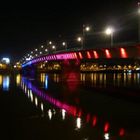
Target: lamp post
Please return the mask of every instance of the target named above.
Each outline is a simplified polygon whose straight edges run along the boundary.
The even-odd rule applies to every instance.
[[[67,49],[67,43],[66,42],[62,42],[62,46],[66,47],[65,48],[66,51]]]
[[[56,46],[54,45],[53,44],[52,49],[56,51]]]
[[[107,29],[106,27],[105,34],[110,36],[110,45],[113,46],[113,33],[114,31],[112,27],[108,27]]]
[[[83,37],[79,37],[81,36],[77,37],[77,41],[81,43],[81,49],[83,49]]]
[[[91,30],[90,26],[85,26],[83,23],[83,27],[82,36],[83,34],[82,43],[82,49],[86,48],[85,47],[85,40],[86,32],[89,32]]]

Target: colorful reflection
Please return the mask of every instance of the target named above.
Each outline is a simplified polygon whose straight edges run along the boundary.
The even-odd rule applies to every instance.
[[[3,78],[1,74],[0,76],[0,87],[1,87],[3,82]]]
[[[48,89],[48,75],[46,75],[45,78],[45,89]]]
[[[10,77],[8,76],[3,76],[3,85],[2,83],[3,87],[4,92],[5,91],[9,91],[10,81]]]
[[[81,81],[83,85],[87,86],[91,85],[89,86],[96,87],[105,88],[109,86],[116,87],[133,87],[131,86],[136,87],[140,87],[140,74],[138,73],[112,73],[114,74],[110,73],[81,73],[80,76],[80,81]]]
[[[76,130],[79,130],[86,125],[82,123],[86,123],[90,124],[91,122],[91,126],[97,128],[97,127],[102,121],[102,119],[97,117],[97,115],[92,115],[89,113],[84,113],[82,109],[78,107],[71,105],[65,102],[63,102],[51,96],[51,94],[47,92],[42,90],[35,86],[27,79],[23,77],[22,79],[21,86],[25,93],[30,99],[34,100],[35,106],[37,106],[43,113],[46,112],[45,110],[44,112],[44,103],[45,101],[50,103],[56,107],[62,110],[61,111],[62,120],[65,120],[66,116],[66,113],[73,116],[76,120],[75,121],[75,126]],[[111,137],[109,133],[109,132],[111,128],[110,124],[108,121],[104,121],[101,129],[103,132],[103,134],[102,134],[105,140],[107,140]],[[47,111],[47,117],[48,115],[49,120],[51,121],[54,116],[55,118],[55,114],[58,112],[54,109],[50,108]],[[122,137],[123,135],[124,137],[124,128],[119,128],[117,132],[118,136]],[[41,99],[44,100],[40,102],[39,100],[40,98]],[[34,94],[35,96],[32,95]],[[39,98],[38,100],[38,96]]]
[[[45,81],[45,73],[41,73],[40,78],[41,83],[43,83],[44,85]]]
[[[21,81],[21,75],[19,73],[16,77],[16,82],[17,86],[19,86]]]

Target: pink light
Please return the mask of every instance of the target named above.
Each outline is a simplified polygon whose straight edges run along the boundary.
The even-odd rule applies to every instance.
[[[124,48],[120,48],[121,57],[123,58],[127,58],[128,57],[127,54],[126,50]]]
[[[94,57],[96,59],[100,58],[99,57],[97,51],[93,51]]]
[[[111,58],[111,54],[109,50],[107,49],[105,49],[106,58]]]
[[[81,52],[79,52],[79,55],[80,59],[83,59]]]
[[[87,51],[87,55],[88,59],[91,59],[91,56],[89,51]]]

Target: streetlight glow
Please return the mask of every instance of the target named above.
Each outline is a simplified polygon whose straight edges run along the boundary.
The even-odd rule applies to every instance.
[[[113,37],[114,29],[112,27],[108,27],[107,29],[106,27],[105,34],[110,36],[111,46],[113,46]]]
[[[53,44],[52,49],[56,49],[56,48]]]
[[[88,25],[85,29],[87,32],[90,31],[90,27]]]
[[[113,32],[113,28],[112,27],[108,27],[105,31],[105,32],[107,35],[111,35]]]
[[[52,43],[50,40],[49,42],[50,46]]]
[[[81,42],[82,40],[81,36],[80,38],[79,36],[77,39],[78,42]]]
[[[66,44],[66,42],[63,42],[62,45],[65,46]]]
[[[41,49],[42,48],[45,46],[41,45]]]

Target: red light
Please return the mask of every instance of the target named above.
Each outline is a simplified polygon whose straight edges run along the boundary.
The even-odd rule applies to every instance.
[[[123,58],[127,58],[128,57],[127,54],[126,50],[124,48],[120,48],[121,57]]]
[[[90,114],[87,114],[86,119],[87,124],[90,120]]]
[[[106,58],[111,58],[111,54],[109,50],[107,49],[105,49]]]
[[[100,58],[99,57],[97,52],[95,51],[93,51],[94,57],[96,59]]]
[[[106,122],[104,128],[104,132],[108,132],[109,128],[109,124],[110,123]]]
[[[92,125],[95,126],[97,122],[97,117],[95,115],[93,118]]]
[[[75,58],[77,59],[77,55],[78,54],[74,53]]]
[[[87,51],[87,55],[88,59],[91,59],[91,56],[89,51]]]
[[[119,132],[119,135],[122,136],[123,136],[125,132],[123,128],[121,128]]]
[[[83,58],[81,52],[79,52],[79,56],[81,60]]]
[[[81,117],[82,113],[81,109],[78,113],[78,117]]]

